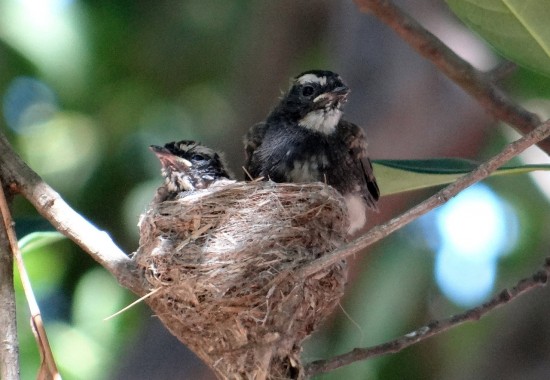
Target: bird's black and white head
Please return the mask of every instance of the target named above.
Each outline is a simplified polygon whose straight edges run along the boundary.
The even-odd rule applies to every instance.
[[[153,145],[150,148],[160,160],[167,190],[174,193],[203,189],[207,188],[212,184],[217,181],[231,178],[223,159],[218,153],[211,149],[192,141],[185,140],[177,142],[171,142],[166,144],[162,147]]]
[[[311,70],[298,75],[293,81],[290,89],[284,96],[279,106],[275,111],[279,113],[287,113],[290,118],[299,125],[312,131],[327,134],[332,133],[340,120],[342,113],[342,106],[346,102],[349,89],[343,82],[339,75],[331,71],[317,70]]]

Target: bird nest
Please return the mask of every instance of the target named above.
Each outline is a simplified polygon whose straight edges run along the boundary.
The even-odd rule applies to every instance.
[[[344,203],[339,193],[322,183],[304,184],[275,184],[271,182],[236,183],[194,192],[174,200],[152,203],[140,220],[140,246],[134,257],[142,274],[144,288],[154,292],[146,301],[168,329],[212,368],[220,378],[241,379],[298,379],[304,376],[300,359],[301,343],[335,307],[343,293],[348,271],[344,262],[332,265],[306,278],[295,276],[299,268],[339,247],[346,240],[347,218]]]

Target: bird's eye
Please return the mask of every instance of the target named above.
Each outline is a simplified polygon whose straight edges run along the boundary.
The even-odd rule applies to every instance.
[[[301,92],[302,96],[307,97],[311,96],[314,92],[314,90],[313,86],[312,86],[307,85],[303,87]]]
[[[194,154],[191,159],[197,161],[202,161],[207,159],[202,155],[198,154]]]

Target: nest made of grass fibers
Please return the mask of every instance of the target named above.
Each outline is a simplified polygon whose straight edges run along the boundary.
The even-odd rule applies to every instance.
[[[237,182],[200,191],[183,193],[176,199],[152,203],[140,219],[140,247],[134,256],[142,275],[144,289],[157,292],[145,300],[169,330],[212,368],[220,379],[300,379],[304,377],[300,356],[302,342],[334,308],[343,294],[347,276],[346,264],[342,261],[306,278],[298,278],[294,275],[300,267],[333,250],[345,242],[347,227],[346,209],[341,194],[323,183],[301,184],[276,184],[272,182]]]

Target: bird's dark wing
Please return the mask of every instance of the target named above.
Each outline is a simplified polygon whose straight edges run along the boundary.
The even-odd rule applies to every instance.
[[[371,161],[369,157],[366,157],[359,161],[365,175],[365,179],[369,195],[366,197],[368,205],[373,209],[377,209],[376,203],[379,199],[380,195],[380,191],[375,177]]]
[[[267,127],[267,124],[262,122],[252,126],[247,133],[244,138],[245,158],[245,179],[250,180],[249,176],[250,174],[253,178],[259,175],[258,171],[262,170],[258,166],[258,159],[254,153],[261,145],[265,135]]]
[[[368,156],[367,151],[367,145],[365,135],[362,129],[356,125],[347,121],[341,120],[338,127],[338,130],[347,147],[352,161],[361,171],[363,175],[364,182],[362,185],[364,188],[364,197],[369,207],[376,210],[377,208],[376,203],[380,196],[380,192],[374,173],[371,161]]]

